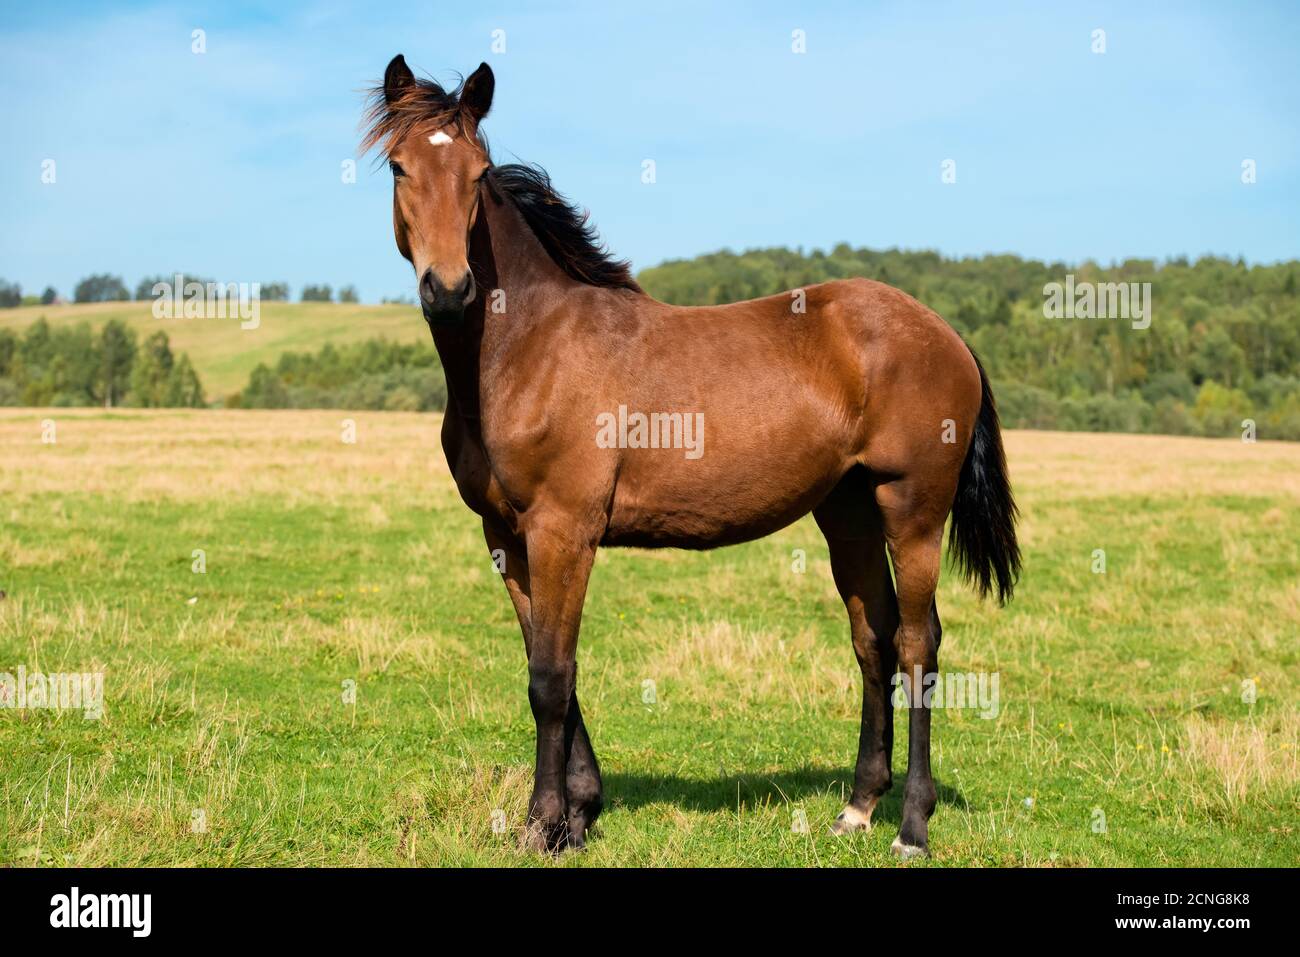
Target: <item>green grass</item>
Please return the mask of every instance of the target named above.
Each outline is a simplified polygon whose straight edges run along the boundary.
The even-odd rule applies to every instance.
[[[210,402],[242,389],[258,362],[273,365],[284,351],[316,352],[325,341],[340,345],[380,336],[399,342],[429,341],[429,332],[416,307],[397,305],[262,302],[257,328],[240,329],[240,319],[156,318],[152,315],[152,301],[24,307],[0,310],[0,328],[19,333],[42,316],[55,326],[87,322],[96,330],[113,318],[130,325],[141,338],[159,330],[166,332],[174,351],[188,353],[200,377]]]
[[[887,849],[897,830],[907,734],[896,741],[895,788],[877,811],[875,830],[840,840],[825,834],[851,782],[860,695],[843,609],[830,581],[825,545],[808,519],[764,541],[710,553],[602,551],[591,585],[579,653],[580,695],[605,776],[607,808],[587,853],[550,861],[516,849],[530,782],[533,741],[521,637],[472,515],[459,502],[437,447],[437,416],[357,413],[358,443],[342,444],[338,412],[134,412],[0,410],[0,670],[103,671],[106,714],[0,709],[0,865],[897,865]],[[980,603],[947,572],[938,599],[945,627],[941,669],[999,673],[1001,715],[990,721],[968,711],[936,711],[934,765],[941,800],[931,824],[932,860],[905,866],[1292,865],[1296,863],[1300,586],[1300,446],[1108,435],[1014,433],[1008,437],[1028,560],[1022,586],[1007,610]],[[58,442],[41,444],[41,420],[54,417]],[[206,575],[191,572],[193,549],[206,550]],[[807,550],[807,573],[792,572],[792,550]],[[1090,571],[1096,548],[1106,550],[1106,574]],[[1254,705],[1241,700],[1246,678],[1260,689]],[[356,681],[356,706],[343,703],[344,681]],[[810,833],[792,831],[796,810],[807,815]],[[493,834],[492,813],[501,810],[509,833]],[[645,680],[655,681],[657,702],[642,702]]]

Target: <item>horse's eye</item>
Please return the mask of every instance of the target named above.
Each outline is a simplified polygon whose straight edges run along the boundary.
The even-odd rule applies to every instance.
[[[396,177],[401,177],[405,176],[405,172],[401,166],[396,162],[390,160],[389,164],[392,174]]]

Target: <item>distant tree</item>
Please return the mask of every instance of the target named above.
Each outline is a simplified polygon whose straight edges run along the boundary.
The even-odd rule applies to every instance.
[[[1246,356],[1243,350],[1234,342],[1228,329],[1223,326],[1215,326],[1202,335],[1191,358],[1192,371],[1203,381],[1216,380],[1231,390],[1240,381],[1246,369]]]
[[[1185,371],[1175,371],[1163,372],[1149,378],[1141,391],[1145,400],[1154,404],[1165,398],[1170,398],[1187,406],[1196,400],[1196,388]]]
[[[1214,381],[1206,381],[1200,388],[1192,413],[1206,435],[1217,436],[1231,435],[1240,431],[1243,419],[1255,417],[1257,413],[1248,397],[1239,390],[1228,388]]]
[[[307,285],[303,287],[301,294],[301,301],[305,302],[314,301],[327,302],[332,301],[332,288],[327,284],[320,285]]]
[[[166,275],[149,276],[142,278],[136,286],[134,298],[137,301],[147,301],[156,298],[153,290],[154,286],[162,282],[170,289],[174,286],[176,279],[176,273]],[[215,281],[186,273],[181,273],[183,287],[188,287],[192,283],[196,283],[203,289],[200,298],[206,300],[207,287]],[[185,297],[185,288],[181,288],[180,292],[181,296]]]
[[[88,322],[83,321],[71,327],[62,326],[54,331],[50,340],[54,356],[51,367],[54,372],[46,379],[54,393],[53,405],[85,406],[95,402],[95,385],[100,365],[100,354],[94,333]]]
[[[53,357],[52,329],[48,321],[42,314],[26,331],[19,348],[18,356],[24,368],[29,371],[43,369]]]
[[[183,353],[172,367],[166,386],[165,405],[171,407],[200,408],[206,405],[202,387],[198,376],[187,355]]]
[[[154,298],[153,287],[160,282],[164,282],[169,285],[174,282],[174,276],[155,276],[151,277],[145,277],[140,280],[135,290],[134,299],[138,301],[146,301]]]
[[[11,308],[21,305],[22,301],[21,289],[18,283],[7,283],[0,279],[0,308]]]
[[[338,301],[341,303],[355,303],[360,302],[356,288],[351,284],[340,289]]]
[[[289,298],[289,287],[287,283],[281,282],[271,282],[261,284],[261,299],[264,301],[287,301]]]
[[[132,363],[129,382],[129,403],[139,407],[153,408],[166,406],[169,381],[173,370],[174,360],[166,333],[158,330],[150,335],[138,350]]]
[[[0,378],[8,379],[10,385],[3,390],[8,397],[18,399],[17,404],[41,406],[48,405],[71,406],[93,404],[96,400],[95,386],[99,371],[99,351],[96,338],[88,323],[82,322],[72,326],[64,325],[54,329],[43,316],[28,327],[15,348],[3,347],[7,355]]]
[[[108,274],[96,274],[87,277],[80,281],[75,288],[74,295],[75,302],[93,302],[126,301],[130,299],[129,292],[119,277]]]
[[[128,390],[132,365],[136,350],[135,332],[119,320],[113,319],[106,323],[101,331],[99,343],[100,357],[100,371],[97,382],[98,395],[107,409],[120,403]]]
[[[11,377],[14,359],[19,347],[17,336],[9,330],[0,328],[0,380]]]
[[[58,297],[57,291],[51,286],[47,286],[41,296],[40,300],[41,304],[48,305],[53,304],[57,301]]]
[[[245,408],[288,408],[290,404],[288,393],[281,379],[265,363],[260,363],[251,373],[248,385],[241,391],[241,405]]]

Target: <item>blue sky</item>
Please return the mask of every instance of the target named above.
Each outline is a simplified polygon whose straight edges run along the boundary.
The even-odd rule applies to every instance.
[[[487,59],[497,75],[496,101],[486,127],[497,161],[522,159],[543,164],[561,190],[591,211],[607,242],[637,268],[722,248],[868,246],[936,249],[951,256],[1003,252],[1069,262],[1216,253],[1266,262],[1299,257],[1300,5],[1293,3],[824,3],[423,3],[138,4],[44,3],[0,11],[0,224],[0,275],[34,293],[50,283],[66,294],[82,275],[109,270],[133,286],[141,276],[180,269],[226,281],[355,284],[366,301],[414,292],[413,276],[392,243],[388,172],[362,160],[355,185],[341,182],[341,162],[355,155],[362,93],[398,51],[418,70],[449,81]],[[1241,184],[1242,159],[1256,160],[1258,183]],[[191,53],[191,30],[205,30],[207,53]],[[956,161],[957,183],[940,182],[945,159]],[[657,183],[640,182],[646,158],[656,161]],[[56,183],[40,182],[45,159],[56,160]],[[794,29],[805,31],[807,53],[791,52]],[[1106,32],[1106,53],[1093,54],[1091,32]],[[505,53],[491,51],[493,30],[505,30]]]

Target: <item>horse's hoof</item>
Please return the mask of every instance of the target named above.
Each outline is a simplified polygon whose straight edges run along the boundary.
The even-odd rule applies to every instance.
[[[928,847],[923,845],[919,845],[906,844],[902,842],[901,837],[894,839],[890,849],[892,854],[904,861],[919,858],[929,857]]]
[[[563,823],[556,825],[547,825],[543,822],[534,820],[527,825],[521,836],[520,845],[522,850],[543,854],[558,854],[567,844],[567,828]]]
[[[587,809],[582,809],[576,812],[571,809],[567,822],[567,846],[574,850],[582,851],[586,849],[586,834],[595,832],[593,828],[596,816],[600,812],[600,807],[597,803],[594,812]]]
[[[842,836],[858,831],[868,831],[872,828],[871,818],[874,807],[874,801],[872,808],[865,812],[850,804],[843,809],[830,826],[830,833],[834,836]]]
[[[546,840],[544,831],[540,824],[532,823],[527,826],[521,834],[519,843],[520,849],[527,852],[540,853],[546,853]]]

